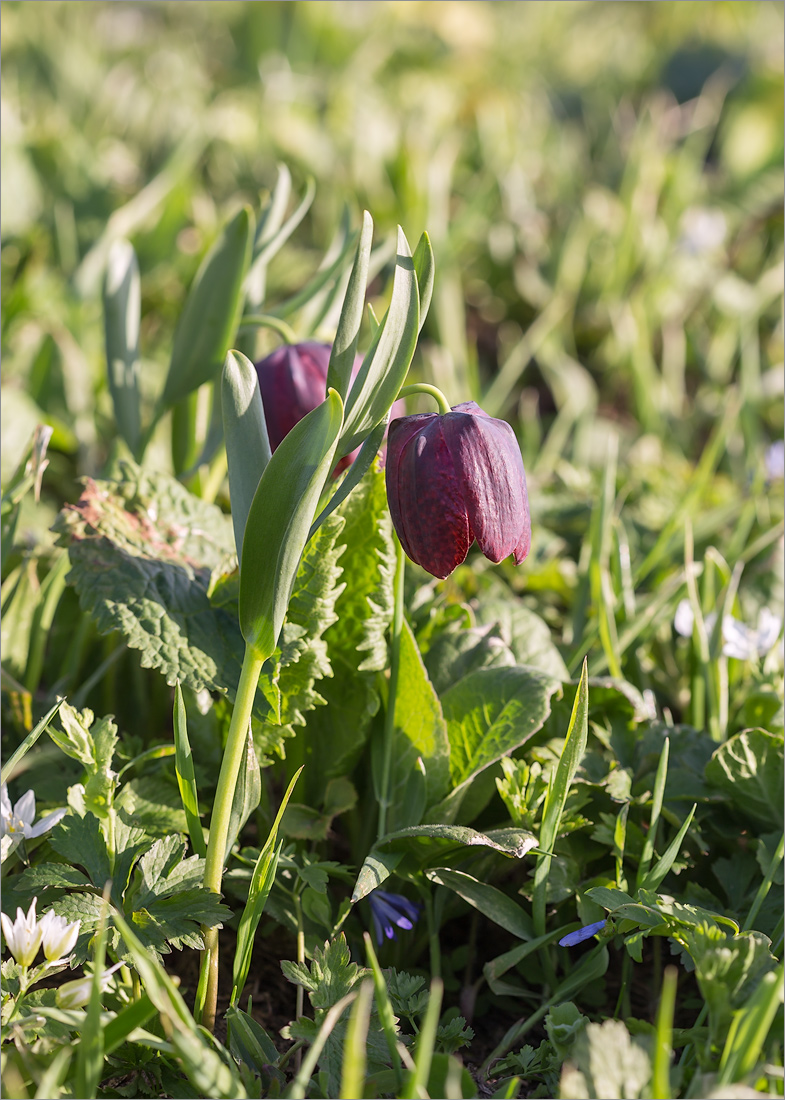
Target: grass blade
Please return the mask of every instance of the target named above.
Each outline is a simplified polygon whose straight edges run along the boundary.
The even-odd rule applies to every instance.
[[[3,765],[0,771],[0,781],[4,784],[8,782],[17,766],[29,750],[36,742],[46,729],[60,708],[65,699],[61,697],[38,723]]]
[[[655,1045],[653,1061],[652,1086],[652,1100],[668,1100],[671,1096],[670,1076],[669,1072],[672,1053],[672,1033],[678,977],[678,970],[674,966],[665,967],[655,1030]]]
[[[542,936],[545,931],[545,906],[546,886],[552,853],[569,790],[586,749],[588,734],[588,675],[587,662],[585,659],[563,749],[557,766],[552,775],[544,809],[538,844],[541,853],[538,857],[535,872],[533,903],[533,921],[535,936]]]
[[[640,889],[656,890],[674,863],[697,808],[695,803],[676,836],[663,855],[638,885]]]
[[[361,984],[359,993],[352,1007],[346,1034],[342,1071],[340,1100],[355,1100],[363,1095],[367,1061],[366,1052],[366,1041],[369,1027],[374,988],[374,981],[366,980]]]
[[[198,799],[192,753],[188,737],[186,711],[181,687],[178,681],[175,687],[174,711],[173,716],[175,751],[175,769],[182,802],[185,813],[189,836],[195,853],[202,857],[206,857],[206,846],[202,829],[198,807]]]
[[[403,1100],[414,1100],[426,1094],[426,1088],[428,1081],[440,1015],[443,992],[443,983],[440,978],[432,978],[429,1000],[416,1045],[415,1066],[408,1079],[402,1095]]]
[[[654,854],[657,830],[662,807],[667,775],[669,755],[669,738],[666,737],[662,748],[654,785],[651,814],[648,832],[646,836],[637,875],[637,885],[640,886],[648,871]]]

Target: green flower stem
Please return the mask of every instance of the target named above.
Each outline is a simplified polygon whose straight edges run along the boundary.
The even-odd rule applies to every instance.
[[[207,889],[220,894],[231,811],[240,768],[244,757],[248,729],[255,695],[264,658],[247,644],[221,767],[211,819],[203,884]],[[202,1024],[211,1031],[214,1025],[217,999],[218,973],[218,932],[216,928],[203,928],[204,946],[195,1014]]]
[[[394,585],[394,607],[391,639],[390,672],[384,734],[384,752],[379,805],[378,838],[382,837],[386,832],[395,722],[395,707],[399,675],[400,659],[400,645],[403,621],[404,587],[404,555],[398,536],[393,531],[393,536],[396,552],[396,565]]]
[[[266,327],[275,331],[289,345],[297,343],[297,336],[293,329],[283,320],[273,315],[267,314],[254,314],[241,317],[241,326],[238,330],[238,334],[252,331],[260,327]]]
[[[432,385],[424,383],[415,383],[403,387],[398,394],[398,398],[402,398],[411,395],[422,393],[430,396],[434,398],[438,404],[440,413],[445,414],[451,412],[451,407],[445,396],[438,388]]]

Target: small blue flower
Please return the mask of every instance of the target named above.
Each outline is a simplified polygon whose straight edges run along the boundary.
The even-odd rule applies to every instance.
[[[369,897],[375,932],[378,944],[382,944],[385,936],[388,939],[397,939],[394,926],[406,930],[411,930],[419,916],[420,906],[410,901],[402,895],[376,889]]]
[[[595,922],[573,932],[568,934],[558,941],[560,946],[569,947],[580,943],[590,938],[605,928],[607,921],[604,919],[599,921]]]

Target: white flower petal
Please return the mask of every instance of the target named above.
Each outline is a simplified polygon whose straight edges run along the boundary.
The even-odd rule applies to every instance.
[[[35,815],[35,796],[33,790],[28,790],[15,804],[13,810],[13,816],[24,822],[25,826],[32,825]],[[25,836],[27,832],[25,828]]]
[[[782,626],[782,620],[767,607],[763,607],[759,614],[757,632],[757,643],[758,653],[763,657],[774,645],[779,637]]]
[[[12,813],[12,807],[8,793],[7,784],[3,784],[0,787],[0,812],[3,820],[10,818]]]
[[[691,603],[689,599],[682,599],[678,605],[676,611],[674,618],[674,628],[679,635],[686,637],[691,637],[693,632],[694,620],[694,615]]]
[[[62,808],[48,814],[28,830],[25,835],[30,838],[34,838],[42,835],[57,824],[67,814],[67,808]]]

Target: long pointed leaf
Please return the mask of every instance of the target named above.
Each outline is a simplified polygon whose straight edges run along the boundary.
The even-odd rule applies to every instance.
[[[349,393],[346,404],[345,422],[339,447],[340,454],[349,453],[364,440],[369,433],[385,416],[396,398],[406,376],[415,350],[419,328],[419,301],[415,268],[406,238],[399,226],[396,263],[391,302],[386,316],[375,338]]]
[[[334,342],[331,351],[327,377],[327,386],[335,388],[344,401],[348,392],[364,309],[367,278],[373,232],[373,222],[369,212],[363,211],[363,224]]]
[[[274,453],[263,474],[253,500],[246,525],[241,560],[239,606],[240,627],[246,642],[265,659],[273,653],[283,624],[293,584],[323,487],[334,465],[336,447],[342,424],[343,406],[339,395],[332,389],[324,402],[305,416],[288,434]]]
[[[178,785],[186,817],[188,832],[194,851],[201,857],[206,857],[206,848],[198,808],[198,799],[192,755],[187,729],[187,716],[181,687],[179,681],[175,686],[175,696],[173,718],[175,749],[175,768]]]
[[[247,357],[238,351],[229,351],[226,356],[221,379],[222,410],[233,525],[238,557],[240,557],[247,519],[260,479],[271,457],[271,452],[256,369]]]
[[[177,328],[169,371],[158,408],[158,413],[176,404],[204,383],[217,376],[233,338],[241,311],[243,298],[242,288],[250,257],[253,234],[253,214],[249,207],[244,207],[225,228],[201,264],[187,298]]]

